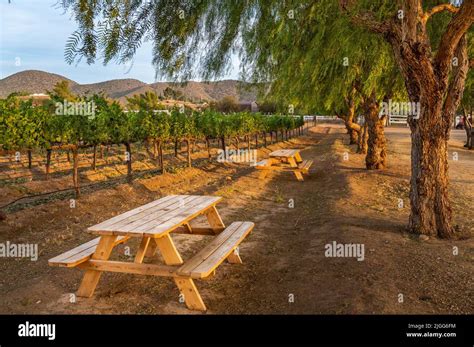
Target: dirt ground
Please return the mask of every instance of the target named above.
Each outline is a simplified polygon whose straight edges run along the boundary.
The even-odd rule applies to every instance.
[[[387,170],[370,172],[364,169],[364,157],[355,153],[355,148],[348,145],[348,137],[340,124],[319,124],[305,136],[259,150],[259,158],[266,157],[270,151],[280,148],[301,148],[303,158],[315,160],[310,175],[304,182],[298,182],[290,173],[273,173],[264,180],[258,180],[254,168],[241,164],[203,163],[196,168],[136,180],[133,184],[122,184],[85,194],[78,200],[76,208],[70,208],[68,200],[57,200],[9,214],[7,220],[0,223],[0,242],[39,243],[39,260],[5,258],[0,260],[0,313],[82,313],[195,314],[179,302],[179,293],[172,280],[167,278],[104,273],[93,297],[70,302],[71,295],[78,288],[82,274],[81,270],[48,267],[48,259],[91,239],[85,228],[113,216],[168,194],[210,194],[224,197],[218,208],[226,224],[239,220],[253,221],[256,225],[253,233],[241,244],[240,251],[244,265],[222,264],[212,279],[196,282],[210,314],[298,314],[474,313],[474,228],[472,207],[474,200],[474,152],[463,149],[462,132],[453,132],[450,150],[451,195],[455,214],[455,223],[462,232],[458,240],[421,239],[405,231],[409,210],[410,139],[407,128],[387,128],[389,162]],[[363,262],[353,258],[331,258],[325,256],[325,245],[331,242],[364,244],[365,256]],[[204,236],[172,235],[179,250],[186,259],[210,240]],[[113,259],[133,259],[124,254],[124,246],[117,246]],[[138,242],[134,241],[129,243],[133,254]],[[156,255],[150,262],[159,263],[161,259]]]

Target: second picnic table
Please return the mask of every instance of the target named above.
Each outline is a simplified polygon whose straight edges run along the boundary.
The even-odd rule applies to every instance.
[[[265,178],[270,170],[287,171],[293,172],[296,177],[299,181],[304,181],[303,174],[307,174],[313,162],[312,160],[303,160],[298,149],[280,149],[269,154],[270,158],[261,161],[256,164],[257,169],[261,170],[259,178]]]
[[[172,277],[184,298],[186,305],[191,309],[205,311],[206,307],[192,279],[205,278],[212,275],[217,267],[226,259],[231,263],[242,263],[238,251],[238,246],[254,227],[253,222],[234,222],[226,228],[216,208],[216,204],[221,201],[222,197],[190,195],[170,195],[121,214],[89,228],[88,231],[101,236],[49,260],[50,266],[77,267],[86,270],[77,296],[91,297],[94,292],[103,271]],[[184,263],[170,235],[171,232],[204,235],[215,235],[211,242],[189,260]],[[126,241],[132,237],[139,237],[141,241],[133,262],[116,261],[108,260],[115,246]],[[159,250],[166,265],[143,264],[145,256],[152,257]],[[191,227],[190,222],[200,215],[206,216],[209,227]]]

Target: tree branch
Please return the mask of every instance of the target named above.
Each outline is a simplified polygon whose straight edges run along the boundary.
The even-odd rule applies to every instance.
[[[446,125],[448,130],[460,103],[462,98],[469,67],[469,62],[467,52],[467,42],[466,35],[463,35],[456,48],[456,56],[458,59],[458,65],[453,68],[453,77],[450,83],[443,107],[443,114],[445,118]]]
[[[460,40],[474,22],[474,0],[465,0],[455,15],[449,23],[441,39],[434,62],[435,67],[438,72],[438,76],[441,87],[447,84],[453,56]]]
[[[427,12],[426,11],[422,17],[422,21],[425,25],[427,21],[428,21],[430,17],[437,13],[444,11],[447,11],[453,13],[457,13],[460,9],[451,4],[442,4],[432,8],[432,9]]]
[[[373,14],[369,12],[358,14],[351,17],[351,22],[356,25],[364,27],[370,31],[374,33],[382,34],[383,35],[389,32],[391,28],[390,22],[386,21],[382,22],[375,20]]]

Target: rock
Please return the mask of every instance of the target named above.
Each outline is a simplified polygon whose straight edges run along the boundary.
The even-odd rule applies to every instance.
[[[429,236],[422,234],[420,235],[419,236],[419,240],[421,241],[425,241],[429,240]]]

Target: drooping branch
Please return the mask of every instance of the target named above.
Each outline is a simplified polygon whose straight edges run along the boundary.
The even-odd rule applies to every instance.
[[[440,12],[447,11],[453,13],[457,13],[459,10],[459,8],[451,4],[442,4],[432,8],[432,9],[424,13],[422,17],[422,21],[425,25],[431,16],[432,17],[435,14]]]

